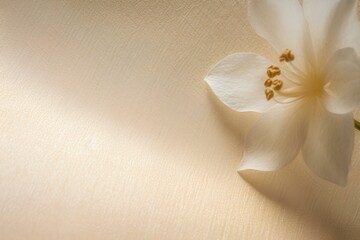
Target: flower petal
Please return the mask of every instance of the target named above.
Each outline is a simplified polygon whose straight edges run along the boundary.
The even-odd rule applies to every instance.
[[[333,114],[328,112],[320,106],[319,106],[316,112],[315,111],[310,122],[306,141],[302,150],[304,159],[307,164],[316,174],[322,178],[342,186],[346,184],[353,149],[354,139],[354,131],[352,114],[338,115],[340,114]]]
[[[359,35],[360,27],[357,15],[358,0],[304,0],[303,3],[304,13],[309,25],[310,30],[314,46],[318,51],[317,53],[320,58],[323,57],[320,61],[325,60],[333,54],[333,52],[341,48],[348,47],[352,47],[356,49],[360,52],[360,46]]]
[[[246,140],[244,155],[238,171],[242,170],[251,169],[266,171],[271,171],[276,170],[284,166],[290,162],[295,158],[304,142],[305,141],[307,125],[307,107],[306,109],[302,102],[284,105],[279,104],[273,107],[269,112],[262,114],[260,118],[250,132]]]
[[[249,20],[252,26],[255,30],[257,34],[267,40],[274,48],[279,53],[283,51],[283,49],[288,48],[292,50],[296,57],[295,63],[302,67],[304,59],[311,60],[312,52],[311,39],[307,28],[306,21],[303,14],[303,10],[298,0],[248,0],[248,10]]]
[[[226,57],[217,64],[208,74],[205,79],[214,92],[222,102],[234,110],[241,112],[249,111],[262,112],[274,105],[274,101],[267,101],[264,92],[265,91],[264,82],[267,79],[266,72],[267,67],[272,64],[266,59],[253,53],[236,53]]]
[[[326,83],[325,90],[326,94],[324,98],[324,102],[327,109],[331,112],[340,114],[352,112],[356,108],[360,106],[360,57],[356,55],[354,49],[350,48],[345,48],[337,51],[334,54],[327,65],[326,70],[325,79]]]

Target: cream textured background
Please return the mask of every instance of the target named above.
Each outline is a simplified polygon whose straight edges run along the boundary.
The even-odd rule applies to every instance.
[[[356,133],[356,144],[353,159],[353,168],[345,189],[319,179],[310,172],[300,157],[281,171],[270,173],[250,171],[239,175],[235,170],[241,156],[244,136],[256,117],[252,114],[238,114],[227,109],[211,94],[203,79],[210,67],[228,54],[239,51],[253,51],[269,56],[273,55],[264,41],[258,38],[250,28],[246,18],[246,1],[218,1],[168,0],[130,1],[66,1],[0,0],[0,158],[0,239],[60,240],[165,239],[360,239],[360,133]]]

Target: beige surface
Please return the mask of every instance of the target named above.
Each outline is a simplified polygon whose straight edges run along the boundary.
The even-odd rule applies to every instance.
[[[211,66],[226,55],[238,51],[254,51],[268,56],[272,54],[265,43],[253,33],[246,21],[246,1],[178,1],[71,1],[0,0],[0,114],[0,157],[0,239],[27,239],[31,240],[72,239],[280,239],[360,239],[360,133],[356,133],[356,144],[353,159],[353,168],[346,188],[337,187],[314,176],[300,158],[277,173],[247,172],[241,178],[235,170],[242,153],[243,138],[256,115],[233,113],[215,99],[202,79]]]

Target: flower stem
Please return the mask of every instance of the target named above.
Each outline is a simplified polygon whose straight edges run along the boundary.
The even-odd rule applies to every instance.
[[[360,131],[360,122],[354,119],[354,125],[356,129]]]

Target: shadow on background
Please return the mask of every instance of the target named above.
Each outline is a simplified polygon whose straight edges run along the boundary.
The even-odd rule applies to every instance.
[[[354,190],[360,192],[360,187],[356,186],[351,186],[351,180],[345,188],[344,188],[323,180],[312,173],[300,155],[291,163],[278,171],[270,172],[266,172],[250,170],[239,172],[239,176],[258,192],[271,201],[276,203],[282,208],[292,212],[309,223],[323,228],[332,233],[334,239],[359,239],[360,233],[360,228],[352,228],[352,223],[347,224],[347,216],[340,206],[345,206],[349,205],[359,206],[351,194]],[[225,106],[216,96],[211,90],[207,85],[208,97],[214,107],[215,114],[218,119],[223,122],[235,138],[241,138],[242,146],[249,130],[257,118],[258,113],[238,113]],[[354,152],[354,156],[358,155]],[[353,172],[357,171],[353,168]]]
[[[258,192],[271,201],[277,204],[286,211],[290,211],[314,226],[326,229],[327,232],[332,232],[334,239],[359,239],[360,233],[360,229],[351,227],[344,223],[346,221],[341,219],[347,217],[342,215],[342,209],[335,206],[346,206],[347,202],[347,198],[338,198],[346,193],[346,189],[322,180],[315,176],[308,170],[301,157],[298,157],[297,159],[281,170],[273,172],[264,172],[253,170],[248,170],[239,172],[239,176]]]

